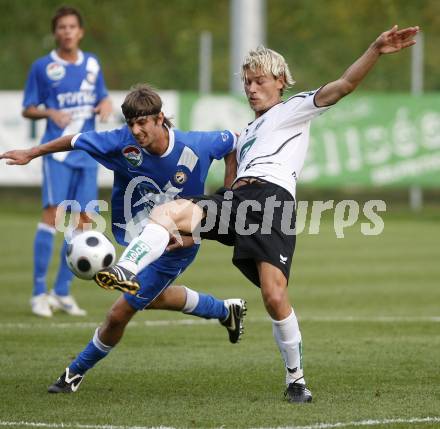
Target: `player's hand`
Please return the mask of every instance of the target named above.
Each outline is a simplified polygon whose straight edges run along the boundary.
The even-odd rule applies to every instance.
[[[166,251],[172,251],[193,246],[195,243],[194,239],[192,236],[180,235],[178,238],[171,236],[168,246],[167,245]]]
[[[394,25],[390,30],[383,33],[379,36],[373,44],[380,54],[385,54],[394,53],[411,46],[417,42],[413,39],[419,30],[419,26],[404,28],[406,29],[398,30],[398,25]]]
[[[59,127],[63,129],[67,127],[71,121],[72,117],[70,113],[64,112],[60,110],[53,109],[49,109],[48,111],[48,115],[51,120]]]
[[[113,110],[112,105],[112,104],[109,98],[105,98],[95,107],[94,112],[99,115],[100,121],[103,122],[107,122]]]
[[[5,159],[9,160],[5,163],[11,165],[25,165],[29,163],[34,157],[32,156],[30,148],[26,150],[14,150],[6,152],[2,154],[0,154],[0,159]]]

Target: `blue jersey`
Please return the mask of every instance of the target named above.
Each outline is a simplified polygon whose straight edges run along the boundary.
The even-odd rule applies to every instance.
[[[235,134],[229,131],[201,132],[184,132],[174,129],[169,129],[169,146],[162,156],[151,154],[137,143],[128,127],[125,126],[119,129],[105,132],[90,132],[77,135],[72,141],[73,147],[87,152],[103,165],[114,172],[114,182],[112,196],[112,231],[118,243],[125,245],[140,233],[151,210],[156,204],[165,202],[178,196],[187,196],[203,194],[205,181],[213,159],[221,159],[235,148],[236,140]],[[181,249],[171,254],[181,257],[188,249]]]
[[[95,130],[95,120],[94,107],[104,98],[108,95],[100,65],[96,57],[91,54],[79,51],[77,63],[69,63],[58,56],[55,50],[49,54],[40,58],[33,63],[26,84],[23,103],[24,108],[44,104],[46,108],[61,110],[72,114],[72,119],[68,126],[63,129],[57,126],[52,120],[48,118],[45,133],[42,139],[42,143],[46,142],[64,135],[76,134],[80,132]],[[78,168],[96,168],[96,162],[84,152],[77,151],[73,152],[61,153],[52,155],[55,160],[62,161],[67,165]]]

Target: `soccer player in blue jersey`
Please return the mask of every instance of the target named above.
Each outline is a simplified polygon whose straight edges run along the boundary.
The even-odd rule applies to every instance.
[[[52,30],[57,47],[47,55],[36,60],[32,65],[26,84],[23,103],[23,116],[32,120],[47,119],[47,126],[41,143],[47,142],[61,136],[94,130],[95,126],[95,114],[99,114],[102,121],[106,120],[111,112],[111,106],[100,65],[95,55],[80,50],[79,45],[84,33],[82,16],[76,8],[64,6],[57,10],[52,19]],[[43,212],[41,221],[38,225],[34,243],[33,295],[31,301],[32,312],[38,316],[52,317],[52,310],[62,310],[71,315],[82,316],[87,313],[80,308],[70,293],[72,274],[65,261],[66,243],[63,244],[58,272],[53,289],[48,295],[47,291],[46,276],[52,254],[55,232],[55,218],[57,206],[65,199],[77,200],[81,207],[79,215],[80,223],[90,221],[85,209],[88,202],[97,199],[97,164],[86,152],[77,151],[68,154],[64,153],[45,156],[43,160],[43,181],[42,192]]]
[[[114,182],[112,196],[112,227],[115,238],[121,244],[126,244],[143,229],[143,222],[156,204],[180,196],[185,197],[203,192],[208,170],[214,159],[226,158],[225,186],[230,185],[235,175],[236,166],[234,151],[237,137],[231,131],[213,132],[184,132],[171,128],[171,123],[162,111],[162,103],[158,94],[146,85],[139,85],[128,94],[122,106],[127,125],[120,129],[104,132],[88,132],[65,136],[27,150],[15,150],[0,155],[0,159],[10,159],[9,164],[25,164],[35,157],[61,151],[84,150],[105,166],[114,171]],[[51,393],[68,393],[76,391],[86,371],[92,367],[110,351],[119,341],[127,324],[138,310],[149,309],[162,309],[173,310],[209,319],[218,319],[227,330],[231,342],[236,344],[241,336],[245,311],[245,301],[241,299],[220,300],[210,295],[199,293],[184,286],[169,286],[193,261],[199,248],[197,244],[183,249],[179,244],[169,243],[167,238],[168,251],[147,268],[139,274],[140,290],[133,294],[127,293],[118,298],[109,312],[103,325],[97,329],[91,341],[53,385],[48,388]],[[141,255],[144,249],[139,249]]]

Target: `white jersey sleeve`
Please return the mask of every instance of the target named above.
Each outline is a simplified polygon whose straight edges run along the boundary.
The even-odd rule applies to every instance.
[[[310,121],[330,108],[331,106],[318,107],[315,102],[315,97],[316,95],[322,87],[312,91],[302,92],[294,95],[282,103],[279,113],[278,123],[280,127],[296,125],[301,123]]]

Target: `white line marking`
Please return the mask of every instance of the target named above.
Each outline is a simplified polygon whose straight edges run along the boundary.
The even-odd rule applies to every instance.
[[[426,417],[422,418],[411,418],[407,419],[399,418],[394,419],[372,420],[374,419],[348,422],[326,423],[320,423],[304,426],[294,426],[271,428],[252,428],[255,429],[332,429],[348,427],[354,427],[371,426],[397,424],[433,423],[437,423],[440,422],[440,417]],[[46,428],[61,428],[84,429],[177,429],[172,427],[164,426],[147,427],[141,426],[124,426],[104,425],[69,423],[46,423],[42,422],[10,421],[0,421],[0,426],[9,427],[15,427],[19,426],[23,427]]]
[[[176,429],[172,427],[160,426],[151,427],[135,426],[125,426],[103,425],[84,424],[74,423],[53,423],[31,422],[19,421],[21,422],[16,422],[0,421],[0,426],[10,426],[14,427],[15,426],[45,428],[64,428],[87,429]]]
[[[408,419],[398,418],[394,419],[372,420],[367,420],[347,422],[327,423],[319,423],[306,426],[300,426],[278,427],[272,429],[329,429],[349,427],[375,426],[379,425],[402,424],[427,423],[433,423],[440,422],[440,417],[426,417],[424,418],[412,418]]]
[[[356,316],[334,317],[315,317],[311,316],[313,317],[299,318],[301,321],[312,322],[354,322],[391,323],[396,323],[407,322],[412,323],[427,322],[440,323],[440,316],[390,316],[360,317]]]
[[[440,323],[440,316],[412,317],[378,316],[380,317],[354,317],[349,316],[345,317],[307,317],[299,318],[299,322],[315,322],[319,323],[323,322],[334,323]],[[42,328],[46,329],[51,328],[55,329],[90,328],[95,328],[103,322],[49,322],[45,323],[41,322],[36,323],[24,322],[10,322],[0,323],[0,329],[23,329]],[[196,325],[218,324],[217,318],[209,320],[197,318],[188,318],[186,319],[163,320],[131,321],[127,327],[159,327],[176,326]],[[246,317],[246,323],[258,323],[271,321],[268,317]]]

